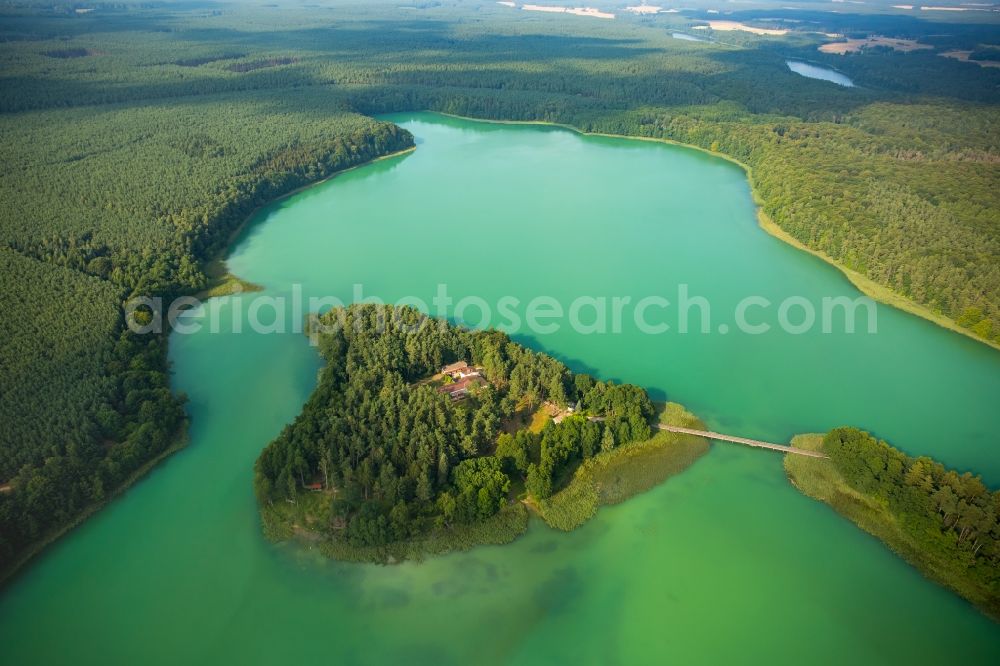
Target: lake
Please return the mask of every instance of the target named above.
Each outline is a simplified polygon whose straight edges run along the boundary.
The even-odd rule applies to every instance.
[[[7,664],[145,663],[542,664],[803,662],[822,664],[940,663],[989,664],[1000,654],[1000,629],[961,599],[927,581],[873,538],[789,486],[777,453],[720,443],[685,473],[622,505],[602,508],[597,518],[571,534],[554,532],[536,521],[516,543],[392,567],[329,562],[304,548],[264,541],[250,483],[258,452],[295,416],[315,384],[319,359],[303,334],[232,333],[236,301],[215,300],[221,331],[171,336],[174,386],[190,396],[191,444],[29,566],[0,594],[0,643]],[[929,454],[954,467],[981,471],[994,486],[1000,481],[996,434],[1000,429],[1000,353],[888,306],[877,308],[877,332],[785,332],[758,299],[750,319],[774,324],[767,334],[739,332],[732,313],[747,297],[781,301],[859,295],[839,271],[759,230],[745,174],[737,165],[699,151],[657,143],[590,137],[550,127],[486,124],[420,113],[391,116],[417,137],[417,151],[354,170],[264,209],[235,245],[229,263],[235,274],[266,286],[265,297],[331,296],[350,301],[356,284],[369,298],[430,300],[443,283],[454,299],[491,305],[506,296],[526,303],[543,295],[566,307],[577,299],[662,297],[677,303],[680,284],[712,305],[709,331],[645,333],[626,315],[618,332],[520,331],[516,339],[564,359],[572,368],[645,386],[656,397],[682,401],[714,430],[777,442],[846,423],[864,427],[911,453]],[[671,320],[669,307],[650,310],[657,323]],[[483,313],[468,306],[464,319],[480,321]]]
[[[845,75],[828,68],[823,67],[801,62],[786,60],[786,64],[790,70],[805,77],[827,81],[846,87],[854,87],[855,85],[851,79]]]
[[[670,37],[677,39],[686,41],[703,42],[707,42],[708,40],[700,38],[684,33],[676,32],[672,32]]]

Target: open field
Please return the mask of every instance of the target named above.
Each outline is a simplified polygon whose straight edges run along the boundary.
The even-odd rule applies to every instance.
[[[843,41],[824,44],[818,47],[819,52],[842,55],[848,53],[857,53],[869,48],[883,47],[905,53],[923,49],[933,49],[932,45],[919,43],[915,40],[892,38],[876,35],[861,39],[848,39]]]
[[[789,30],[785,29],[774,29],[754,27],[736,21],[720,20],[713,20],[708,22],[708,26],[694,26],[694,29],[704,30],[709,28],[716,31],[728,32],[729,31],[739,31],[746,32],[757,35],[780,36],[788,34]]]
[[[981,67],[1000,68],[1000,61],[994,60],[974,60],[970,59],[970,55],[974,52],[970,50],[966,51],[958,50],[953,51],[948,51],[937,54],[943,57],[950,58],[964,62],[968,62],[976,64]]]

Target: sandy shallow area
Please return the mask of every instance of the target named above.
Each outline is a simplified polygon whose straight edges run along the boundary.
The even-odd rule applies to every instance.
[[[706,29],[710,28],[717,31],[744,31],[759,35],[769,35],[778,36],[788,34],[788,29],[769,29],[752,27],[739,22],[720,20],[713,20],[708,22],[709,26],[694,26],[694,29]]]
[[[607,19],[614,19],[615,15],[611,13],[603,12],[598,9],[590,7],[578,7],[570,8],[559,6],[553,6],[526,4],[521,7],[526,11],[535,11],[553,13],[564,13],[576,15]]]
[[[955,50],[940,53],[937,55],[944,57],[955,59],[960,61],[973,63],[983,67],[987,67],[1000,68],[1000,61],[974,60],[969,59],[972,51]]]
[[[932,49],[932,45],[922,44],[914,40],[890,38],[876,35],[863,39],[848,39],[841,42],[830,43],[819,46],[818,50],[824,53],[841,54],[861,52],[865,48],[882,46],[891,48],[898,51],[907,52],[924,49]]]
[[[640,15],[650,15],[658,13],[662,10],[662,7],[649,5],[639,5],[635,6],[629,6],[625,8],[625,11]]]

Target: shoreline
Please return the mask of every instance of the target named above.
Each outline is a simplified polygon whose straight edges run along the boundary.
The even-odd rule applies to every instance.
[[[319,180],[301,186],[255,207],[233,230],[220,250],[213,256],[205,260],[204,267],[206,274],[213,265],[221,268],[216,284],[210,283],[194,296],[200,299],[224,296],[234,292],[224,290],[216,292],[216,288],[225,287],[231,284],[241,285],[243,293],[266,290],[266,286],[256,284],[248,281],[230,272],[228,266],[228,257],[240,237],[247,229],[255,217],[264,209],[313,187],[323,184],[347,172],[382,161],[414,152],[418,146],[414,145],[408,148],[383,155],[337,171]]]
[[[84,523],[95,514],[121,496],[130,488],[168,458],[187,447],[189,439],[189,423],[185,423],[184,427],[177,433],[174,443],[157,455],[144,463],[102,500],[86,507],[68,523],[45,535],[27,549],[20,558],[10,566],[0,571],[0,588],[6,585],[33,560],[50,546]],[[416,145],[406,149],[383,155],[336,172],[316,182],[304,185],[254,208],[229,235],[225,244],[215,255],[204,261],[203,268],[207,272],[213,265],[222,269],[214,280],[194,296],[200,299],[213,298],[234,292],[223,290],[238,285],[245,291],[262,291],[264,287],[245,280],[229,272],[226,263],[226,257],[247,226],[262,209],[313,186],[318,185],[348,171],[382,160],[403,155],[416,150]],[[171,392],[176,390],[171,385]],[[169,332],[167,343],[169,347]]]
[[[38,556],[54,543],[82,525],[94,515],[117,499],[147,475],[156,467],[174,454],[186,448],[189,442],[188,431],[189,424],[185,423],[183,428],[177,433],[173,444],[153,458],[145,462],[108,495],[102,500],[88,506],[68,523],[47,534],[29,547],[22,556],[10,566],[0,572],[0,589],[9,584]]]
[[[572,532],[597,516],[601,507],[619,504],[650,491],[686,471],[711,451],[710,442],[701,437],[654,430],[649,439],[632,442],[608,452],[601,452],[582,462],[572,474],[567,485],[546,499],[539,500],[525,493],[513,499],[499,512],[484,521],[458,524],[423,535],[378,546],[357,546],[335,539],[328,533],[296,523],[289,523],[272,507],[259,506],[264,537],[275,543],[287,543],[309,550],[315,549],[332,561],[389,565],[423,561],[432,557],[471,550],[480,546],[499,546],[514,542],[526,532],[531,520],[538,520],[555,532]],[[669,402],[653,402],[657,411],[656,422],[702,428],[706,425],[680,404]]]
[[[608,452],[602,452],[582,462],[572,475],[567,485],[547,498],[538,500],[529,496],[522,501],[534,515],[555,530],[567,532],[575,530],[595,517],[602,507],[619,504],[650,491],[686,471],[711,451],[711,443],[703,437],[669,432],[654,428],[649,439],[627,443]],[[706,427],[703,421],[680,404],[672,402],[654,402],[657,425],[666,424],[702,429]]]
[[[739,166],[746,174],[756,212],[758,227],[773,237],[799,250],[809,253],[840,271],[854,287],[866,296],[880,303],[918,317],[991,348],[1000,351],[1000,343],[985,339],[960,326],[953,320],[930,309],[846,266],[820,251],[810,248],[775,223],[763,209],[763,201],[755,185],[752,167],[728,155],[698,146],[664,138],[632,136],[597,132],[586,132],[569,124],[543,121],[490,120],[428,110],[428,112],[447,117],[475,122],[515,125],[535,125],[561,128],[586,137],[590,136],[662,143],[695,150],[727,161]]]
[[[381,546],[355,546],[343,541],[333,540],[326,534],[309,529],[293,528],[287,537],[282,538],[287,532],[274,532],[269,536],[266,531],[264,537],[275,543],[285,543],[308,550],[316,549],[328,560],[347,563],[391,566],[409,562],[414,563],[453,553],[466,552],[482,546],[504,546],[517,540],[527,531],[531,517],[529,509],[521,503],[515,502],[504,507],[501,511],[480,523],[457,524],[421,537],[392,542]]]

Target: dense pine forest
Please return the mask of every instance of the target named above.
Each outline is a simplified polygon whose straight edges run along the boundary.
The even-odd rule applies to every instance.
[[[319,347],[325,363],[318,386],[301,413],[261,455],[256,466],[255,488],[268,530],[275,534],[288,533],[288,513],[311,525],[302,525],[358,549],[372,548],[376,559],[382,557],[378,547],[489,519],[515,501],[514,487],[525,488],[531,500],[544,500],[566,483],[572,469],[599,453],[650,437],[653,406],[645,392],[638,387],[597,381],[587,375],[571,373],[561,362],[516,344],[499,331],[468,331],[426,316],[413,309],[371,305],[356,305],[328,312],[320,320]],[[462,400],[452,400],[433,380],[443,366],[459,360],[481,369],[484,382]],[[551,421],[538,433],[517,426],[519,413],[532,413],[543,403],[573,411],[558,423]],[[287,505],[304,502],[317,508],[313,515],[288,510]],[[324,499],[317,504],[309,496],[312,491]]]
[[[41,3],[28,0],[0,3],[0,153],[0,238],[3,405],[0,449],[0,572],[9,571],[36,545],[100,503],[184,437],[183,397],[170,394],[164,336],[133,337],[125,328],[120,305],[133,294],[168,296],[195,293],[207,285],[206,269],[254,207],[349,166],[414,146],[409,133],[370,116],[383,112],[428,109],[484,118],[562,122],[586,131],[671,139],[728,155],[748,165],[765,214],[795,239],[990,342],[1000,342],[1000,133],[1000,70],[939,56],[949,49],[986,53],[1000,41],[998,28],[951,16],[933,19],[804,11],[738,12],[728,17],[770,27],[784,14],[809,24],[780,38],[699,30],[706,42],[681,41],[670,36],[710,17],[700,10],[608,21],[518,11],[489,2],[331,2],[319,5],[188,2]],[[447,471],[399,458],[396,502],[351,504],[347,515],[376,517],[357,529],[359,543],[392,538],[391,508],[421,483],[427,497],[406,505],[402,530],[421,530],[445,514],[432,498],[463,496],[452,470],[485,450],[499,423],[465,414],[434,454],[447,458]],[[504,440],[514,453],[500,471],[513,483],[526,482],[540,498],[566,461],[556,440],[550,443]],[[933,47],[906,53],[879,48],[844,56],[820,53],[825,31],[860,37],[874,32],[918,40]],[[795,75],[784,64],[790,57],[833,67],[853,78],[858,87],[845,88]],[[262,496],[289,492],[290,480],[315,470],[316,459],[272,477]],[[550,450],[526,467],[518,449]],[[468,478],[497,477],[494,469],[469,468]],[[581,424],[580,440],[593,447],[593,426]],[[565,398],[579,395],[560,369]],[[441,354],[458,354],[457,343],[441,341]],[[356,481],[356,492],[374,494],[373,483]],[[388,527],[377,523],[389,505]]]

